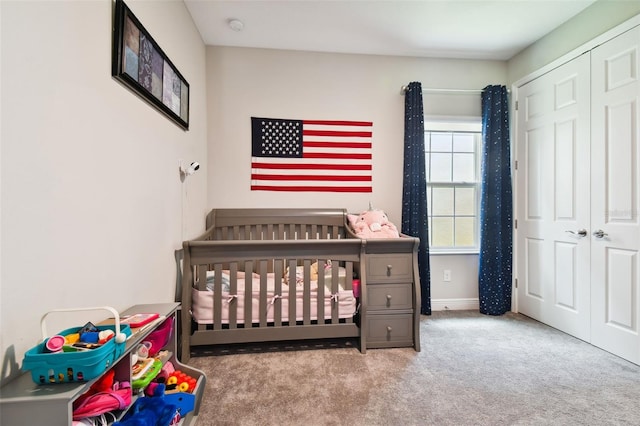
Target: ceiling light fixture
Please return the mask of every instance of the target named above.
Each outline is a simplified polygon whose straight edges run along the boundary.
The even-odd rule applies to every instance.
[[[237,32],[239,32],[243,30],[244,26],[243,22],[237,19],[230,19],[229,21],[228,19],[228,24],[231,29]]]

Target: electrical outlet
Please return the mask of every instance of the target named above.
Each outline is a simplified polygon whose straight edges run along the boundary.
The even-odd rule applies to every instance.
[[[446,282],[450,282],[451,280],[451,270],[447,269],[443,271],[443,281]]]

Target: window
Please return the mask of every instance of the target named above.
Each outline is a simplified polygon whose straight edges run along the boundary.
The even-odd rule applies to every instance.
[[[467,252],[477,253],[479,245],[479,209],[481,126],[480,122],[425,122],[425,158],[426,166],[430,248],[432,252]]]

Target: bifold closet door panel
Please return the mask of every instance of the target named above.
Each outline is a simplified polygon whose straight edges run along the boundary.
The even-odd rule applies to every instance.
[[[591,343],[635,363],[640,363],[640,150],[639,144],[640,122],[639,102],[640,86],[638,74],[640,69],[640,27],[636,27],[605,43],[592,50],[592,107],[591,116],[592,146],[591,187],[592,191],[591,228],[592,336]]]

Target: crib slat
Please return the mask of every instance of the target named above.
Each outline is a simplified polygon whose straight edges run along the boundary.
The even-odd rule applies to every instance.
[[[214,329],[222,329],[222,317],[221,313],[222,309],[222,265],[217,263],[214,267],[214,278],[213,309],[213,313]]]
[[[352,292],[353,288],[354,267],[354,263],[352,262],[346,262],[345,264],[346,276],[345,282],[344,284],[345,290],[351,291],[351,297],[354,297]],[[353,317],[347,317],[345,321],[346,322],[351,322],[353,321]],[[355,314],[355,312],[351,313]]]
[[[259,323],[260,327],[267,327],[267,261],[259,261],[257,269],[257,273],[259,274],[260,278],[259,305],[258,309],[259,319]]]
[[[199,290],[206,290],[207,280],[206,271],[207,273],[207,265],[195,265],[195,275],[197,284],[196,288]],[[198,324],[198,330],[206,329],[206,325]]]
[[[303,273],[304,277],[303,284],[303,291],[302,316],[304,325],[309,325],[311,322],[310,302],[311,288],[311,262],[308,258],[303,261]],[[293,316],[294,323],[298,316]],[[290,305],[297,305],[297,303],[290,303]],[[297,296],[298,295],[294,295],[294,301]]]
[[[206,265],[196,265],[194,274],[195,274],[197,286],[198,290],[205,290],[206,288],[206,272],[207,270]]]
[[[335,268],[332,265],[331,272],[331,293],[332,297],[331,301],[332,313],[331,322],[334,324],[339,322],[339,302],[338,298],[339,292],[339,268],[337,264]]]
[[[342,232],[341,228],[339,227],[334,226],[330,226],[331,230],[329,234],[330,238],[335,239],[339,239]]]
[[[288,289],[288,320],[289,326],[295,325],[296,317],[296,292],[298,284],[296,279],[293,282],[289,281]],[[297,264],[296,260],[292,261]],[[294,272],[296,268],[294,265],[293,270],[294,268]]]
[[[325,295],[326,285],[325,274],[324,272],[327,260],[323,259],[318,261],[318,265],[319,273],[318,271],[317,300],[317,320],[318,324],[324,323],[325,315]]]
[[[227,304],[228,314],[228,318],[229,328],[233,329],[237,328],[237,299],[232,297],[238,294],[238,265],[235,261],[229,265],[229,291],[227,299],[222,302]]]
[[[282,288],[275,294],[282,295],[285,291],[288,295],[288,318],[290,324],[292,317],[291,311],[292,307],[292,301],[295,301],[295,291],[297,283],[297,263],[296,259],[287,259],[285,261],[288,269],[287,286],[283,290]],[[278,306],[278,312],[280,319],[284,307],[281,303]],[[292,289],[294,297],[292,300]],[[278,301],[281,302],[280,298]]]
[[[282,294],[283,288],[283,284],[281,280],[276,280],[273,293],[267,301],[267,311],[272,311],[273,321],[274,326],[278,327],[282,326],[282,300],[279,298]],[[284,260],[280,261],[275,261],[275,267],[278,269],[284,268],[285,261]]]

